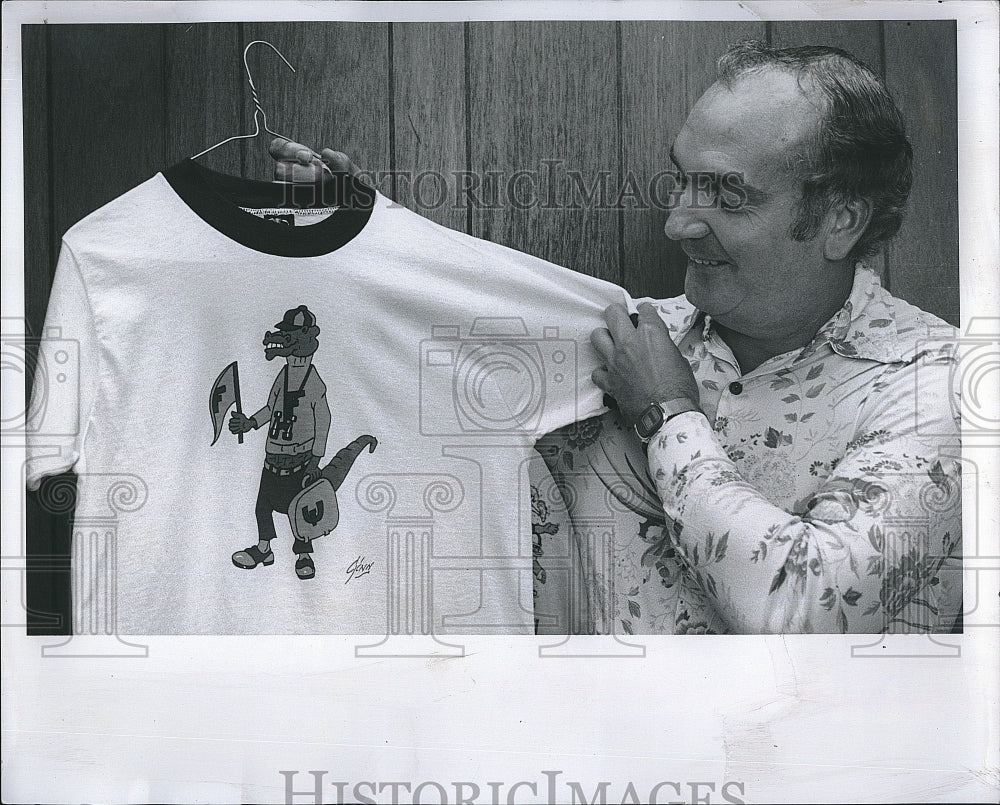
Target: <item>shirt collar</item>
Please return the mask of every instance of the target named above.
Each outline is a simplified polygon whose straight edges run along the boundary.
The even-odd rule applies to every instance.
[[[858,262],[850,296],[841,309],[820,328],[813,340],[799,351],[794,360],[801,360],[816,352],[823,344],[829,344],[832,350],[845,357],[888,363],[902,361],[912,350],[914,337],[904,338],[905,334],[916,331],[918,310],[894,297],[885,290],[874,272]],[[692,307],[679,328],[678,341],[696,326],[701,325],[703,340],[708,340],[712,325],[712,317]]]
[[[844,306],[821,328],[812,342],[804,350],[815,349],[827,342],[835,352],[844,356],[887,363],[903,360],[907,344],[901,335],[914,329],[913,310],[890,295],[883,287],[874,272],[858,264],[851,294]]]

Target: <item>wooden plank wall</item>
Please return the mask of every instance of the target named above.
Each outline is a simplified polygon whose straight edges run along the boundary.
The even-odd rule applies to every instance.
[[[348,23],[269,23],[24,26],[23,35],[25,165],[26,311],[29,333],[40,334],[61,236],[73,223],[162,168],[232,134],[248,131],[249,102],[240,55],[244,44],[259,37],[275,44],[298,70],[293,74],[264,46],[251,51],[250,63],[273,128],[314,147],[335,146],[369,171],[436,172],[446,177],[444,185],[430,173],[418,186],[380,183],[379,188],[434,220],[623,285],[636,296],[666,297],[682,292],[684,259],[662,233],[666,213],[637,204],[619,211],[585,200],[604,173],[611,202],[622,188],[644,191],[652,175],[668,167],[667,151],[691,104],[713,79],[715,57],[732,41],[753,36],[777,45],[832,44],[853,51],[884,76],[908,118],[918,174],[902,237],[877,264],[892,291],[957,325],[958,319],[956,40],[954,22],[868,22],[815,23],[547,22],[420,24]],[[29,627],[36,632],[65,632],[68,627],[68,514],[55,515],[28,496]],[[229,173],[265,179],[271,174],[265,140],[224,146],[203,159],[204,164]],[[513,185],[515,204],[502,195],[519,169],[537,172],[534,208],[520,209],[528,181]]]

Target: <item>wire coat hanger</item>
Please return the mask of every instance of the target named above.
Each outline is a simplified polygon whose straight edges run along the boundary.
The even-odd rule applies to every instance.
[[[253,139],[260,135],[263,122],[263,131],[291,142],[295,142],[293,139],[277,132],[269,127],[266,113],[261,104],[256,86],[248,64],[248,52],[252,46],[260,44],[271,48],[288,67],[295,74],[295,69],[279,50],[272,44],[264,40],[254,40],[247,44],[243,53],[244,66],[254,105],[254,117],[255,131],[249,134],[231,136],[191,157],[191,159],[196,159],[230,142],[241,139]],[[320,161],[324,170],[332,176],[332,171],[312,149],[307,149]]]

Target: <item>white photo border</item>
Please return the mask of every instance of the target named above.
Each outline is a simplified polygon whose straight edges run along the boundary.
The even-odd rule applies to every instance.
[[[545,802],[552,792],[592,794],[606,781],[608,801],[644,801],[658,784],[661,801],[789,801],[996,801],[1000,763],[1000,633],[996,591],[1000,568],[1000,518],[995,497],[1000,435],[992,434],[974,460],[993,491],[973,513],[982,556],[967,558],[965,590],[980,590],[983,623],[966,623],[965,634],[881,641],[847,635],[668,638],[635,638],[645,649],[643,658],[546,658],[538,651],[551,637],[463,637],[464,658],[357,658],[357,636],[150,637],[135,641],[149,650],[133,657],[59,657],[54,637],[26,637],[23,628],[1,628],[4,802],[310,802],[318,779],[326,803],[366,796],[387,802],[424,782],[440,784],[454,802],[458,784],[479,786],[481,801]],[[23,318],[24,217],[20,23],[213,22],[244,20],[459,21],[517,19],[835,20],[840,19],[953,19],[957,20],[961,314],[963,331],[1000,310],[1000,239],[998,235],[998,5],[991,2],[475,2],[12,2],[3,4],[2,304],[4,321]],[[2,513],[3,557],[23,556],[24,512],[9,504]],[[3,500],[20,500],[22,452],[3,445]],[[23,607],[16,565],[3,564],[3,615]],[[3,385],[3,410],[24,410],[23,383]],[[427,803],[440,801],[437,787],[422,788]],[[991,379],[986,401],[1000,399]],[[585,638],[599,654],[603,638]]]

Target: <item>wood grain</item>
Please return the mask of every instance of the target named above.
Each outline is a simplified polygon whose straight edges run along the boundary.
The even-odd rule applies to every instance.
[[[249,63],[272,129],[318,151],[328,147],[348,153],[357,165],[371,172],[388,171],[391,167],[389,125],[391,110],[389,91],[388,25],[381,23],[244,23],[245,42],[262,38],[276,46],[297,71],[293,74],[269,48],[257,46],[249,53]],[[274,172],[267,151],[268,137],[261,137],[257,143],[247,147],[247,176],[269,180]]]
[[[53,153],[53,207],[55,232],[60,236],[76,221],[155,174],[163,166],[165,118],[163,25],[52,25],[51,56],[52,63]]]
[[[249,92],[243,68],[239,23],[165,25],[166,51],[165,75],[166,95],[165,136],[165,164],[173,164],[231,136],[252,132],[252,116],[246,113]],[[242,173],[240,145],[236,142],[225,145],[198,159],[200,164],[234,176]]]
[[[716,60],[730,43],[753,37],[764,38],[764,23],[622,22],[623,170],[636,176],[640,186],[646,188],[658,172],[670,169],[669,148],[694,102],[714,80]],[[651,203],[648,209],[626,210],[623,214],[623,285],[635,296],[669,297],[682,294],[686,260],[678,244],[667,240],[663,232],[667,214],[660,204]],[[667,190],[662,186],[658,192],[664,196]]]
[[[823,45],[839,48],[848,52],[865,62],[876,74],[881,74],[881,53],[882,43],[880,33],[880,25],[878,21],[842,21],[783,21],[771,23],[771,44],[775,47],[796,47],[808,45]]]
[[[411,177],[408,181],[400,181],[392,198],[438,223],[462,231],[466,230],[466,203],[455,174],[466,169],[465,127],[466,123],[464,37],[463,24],[396,23],[392,25],[393,51],[394,164],[396,170]]]
[[[957,326],[959,322],[957,123],[956,48],[956,29],[953,21],[885,22],[886,81],[907,121],[907,131],[914,148],[914,183],[906,219],[897,240],[888,251],[893,293]]]
[[[55,265],[52,243],[50,205],[50,151],[48,103],[49,99],[47,30],[43,25],[22,26],[23,159],[24,169],[24,227],[25,249],[24,279],[26,334],[38,337],[41,333]]]
[[[544,22],[469,24],[470,169],[482,176],[483,204],[472,205],[472,233],[592,275],[620,283],[617,213],[575,192],[570,172],[577,172],[586,189],[606,171],[613,192],[618,165],[616,28],[614,23]],[[520,179],[513,174],[521,169],[533,175]]]
[[[24,198],[24,270],[25,326],[27,358],[24,366],[25,400],[30,400],[37,349],[36,339],[41,336],[55,265],[52,243],[50,202],[49,73],[48,33],[44,25],[22,26],[22,63]],[[57,568],[60,561],[68,562],[69,517],[54,514],[43,505],[37,493],[28,493],[25,499],[26,536],[26,573],[22,580],[26,611],[22,614],[30,634],[60,634],[68,631],[70,602],[68,571]]]

